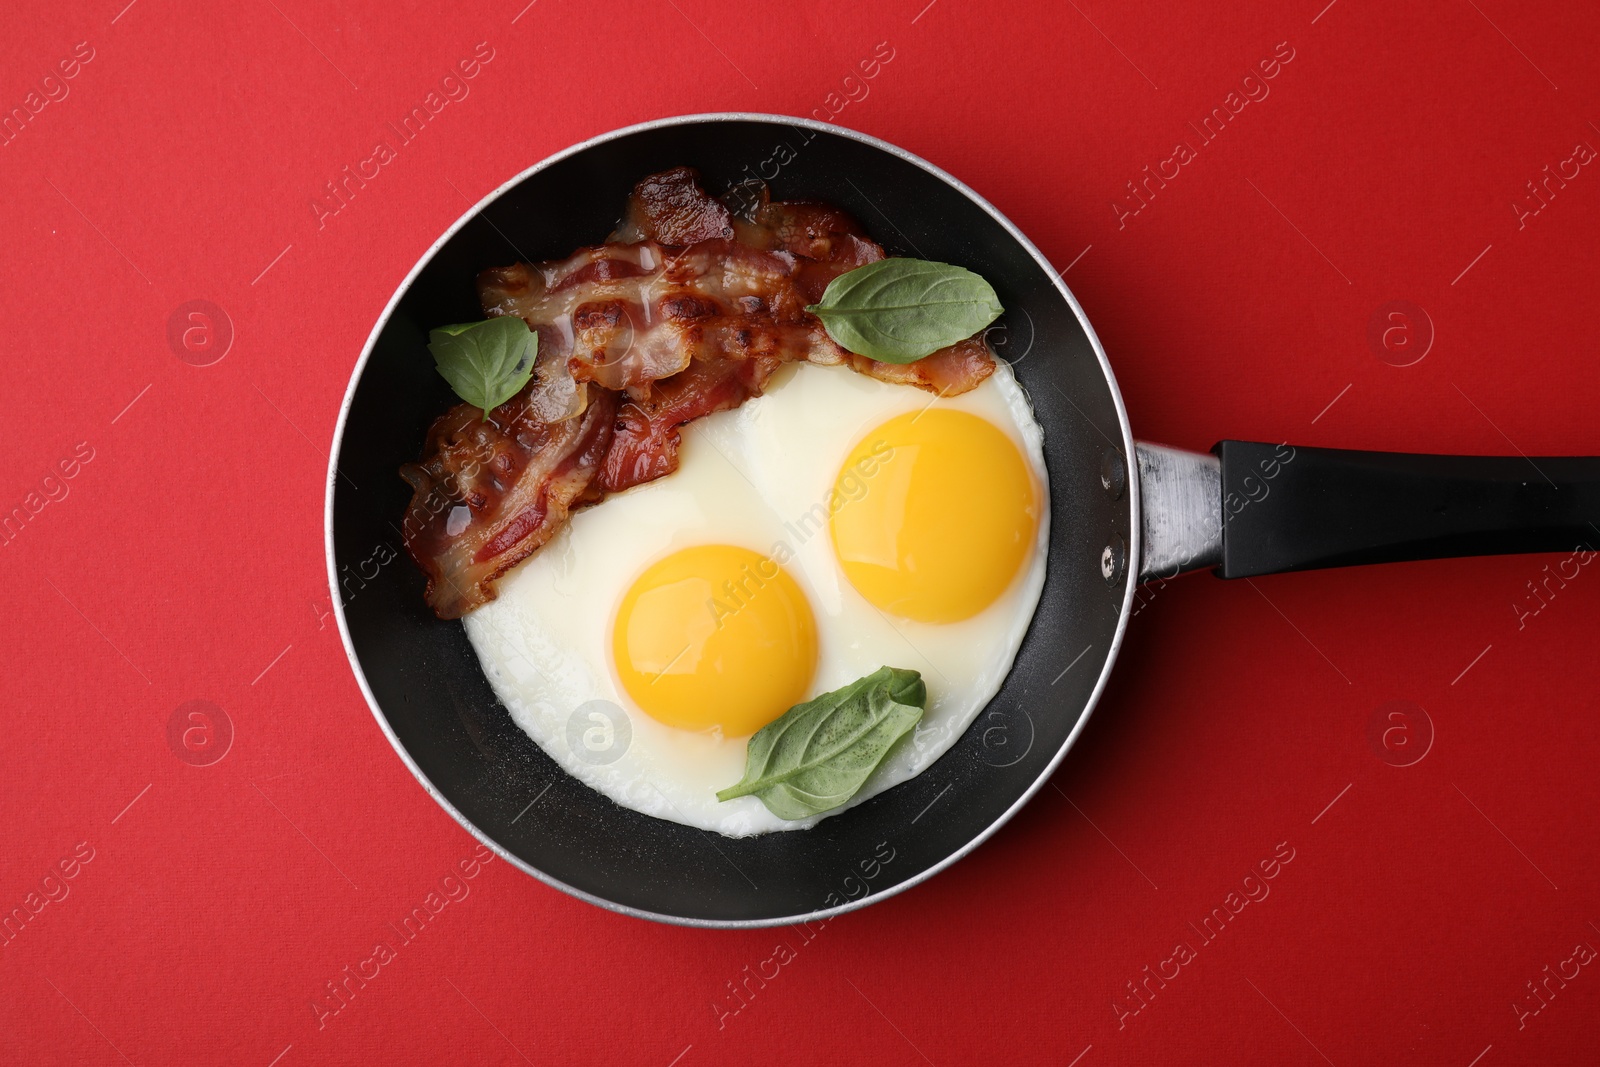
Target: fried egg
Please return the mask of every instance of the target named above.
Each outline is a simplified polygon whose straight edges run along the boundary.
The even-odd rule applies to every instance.
[[[543,549],[501,580],[498,598],[464,618],[467,633],[495,692],[519,726],[566,771],[624,807],[731,837],[806,827],[844,808],[794,822],[774,816],[755,795],[720,803],[714,794],[743,777],[748,737],[795,704],[843,686],[885,665],[921,672],[929,695],[922,722],[886,758],[846,808],[924,771],[970,727],[1006,677],[1043,588],[1049,516],[1041,431],[1008,366],[1000,361],[994,374],[971,392],[945,399],[834,367],[795,363],[778,370],[763,396],[683,426],[679,470],[581,511]]]

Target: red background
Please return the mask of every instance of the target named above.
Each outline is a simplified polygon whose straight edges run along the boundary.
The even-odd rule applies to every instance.
[[[1487,453],[1596,453],[1600,174],[1586,166],[1521,227],[1512,204],[1581,142],[1600,147],[1595,11],[1488,0],[1414,3],[976,4],[963,0],[767,5],[724,0],[245,3],[97,0],[10,9],[0,41],[0,107],[12,109],[82,40],[94,56],[0,151],[4,243],[1,514],[40,503],[43,479],[83,441],[94,454],[1,549],[4,844],[0,912],[21,906],[80,841],[94,856],[1,950],[0,1060],[81,1063],[668,1063],[1261,1062],[1318,1064],[1594,1062],[1600,978],[1589,965],[1538,1007],[1525,984],[1600,938],[1598,569],[1528,594],[1564,556],[1447,561],[1224,583],[1199,575],[1159,588],[1133,621],[1113,683],[1052,785],[977,854],[930,882],[803,938],[791,930],[720,932],[651,925],[579,903],[495,860],[345,1008],[320,1022],[310,1002],[475,849],[473,840],[430,801],[386,743],[354,684],[330,614],[321,529],[327,452],[347,379],[375,318],[412,264],[469,203],[547,153],[621,125],[674,113],[747,109],[826,117],[902,144],[965,179],[1022,227],[1066,274],[1109,351],[1139,437],[1202,450],[1222,436],[1319,445]],[[481,41],[495,57],[417,139],[321,228],[309,202]],[[1295,57],[1195,160],[1120,228],[1113,202],[1285,40]],[[1137,1014],[1125,984],[1155,966],[1282,841],[1295,859]],[[236,335],[224,359],[196,368],[167,342],[168,316],[195,298],[224,308]],[[191,699],[215,703],[235,729],[223,760],[195,767],[167,742],[168,719]],[[1400,298],[1424,308],[1436,336],[1422,361],[1399,368],[1368,340],[1370,316]],[[782,941],[796,957],[721,1028],[713,1003]],[[895,55],[846,106],[843,80],[885,40]]]

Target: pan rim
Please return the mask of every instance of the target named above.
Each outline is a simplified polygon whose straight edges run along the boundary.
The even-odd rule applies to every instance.
[[[376,321],[351,372],[337,418],[326,480],[324,510],[324,549],[333,610],[346,657],[369,710],[393,749],[430,797],[473,837],[513,866],[553,888],[606,910],[668,925],[721,929],[753,929],[825,920],[877,903],[926,881],[971,853],[1010,820],[1050,778],[1085,728],[1105,688],[1126,632],[1142,545],[1142,503],[1134,465],[1135,445],[1124,402],[1106,353],[1084,311],[1053,265],[1019,228],[977,192],[941,168],[892,143],[852,129],[807,118],[756,112],[709,112],[665,117],[610,130],[549,155],[508,179],[475,203],[430,244],[399,284]],[[334,546],[334,502],[345,431],[356,392],[379,336],[423,269],[454,235],[495,201],[529,177],[594,146],[650,130],[730,120],[803,128],[847,138],[882,150],[933,174],[987,212],[1052,278],[1089,341],[1111,393],[1120,431],[1130,513],[1130,526],[1124,574],[1125,588],[1112,641],[1088,700],[1076,724],[1039,775],[992,823],[937,863],[903,881],[844,904],[789,916],[755,919],[704,919],[650,911],[609,900],[561,881],[511,853],[464,816],[429,779],[394,732],[369,685],[349,631],[339,586]]]

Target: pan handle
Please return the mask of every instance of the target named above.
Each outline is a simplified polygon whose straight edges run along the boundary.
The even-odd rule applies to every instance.
[[[1140,582],[1170,579],[1186,571],[1221,565],[1223,549],[1221,471],[1219,457],[1139,442],[1135,446],[1142,513],[1142,549],[1139,572]]]
[[[1310,448],[1229,440],[1214,448],[1220,467],[1223,540],[1219,576],[1235,578],[1306,569],[1448,557],[1575,550],[1600,544],[1600,457],[1449,456]]]
[[[1342,450],[1228,440],[1206,455],[1139,443],[1137,453],[1143,511],[1140,581],[1167,579],[1187,570],[1209,567],[1226,579],[1307,569],[1460,556],[1595,549],[1600,543],[1600,457],[1451,456]]]

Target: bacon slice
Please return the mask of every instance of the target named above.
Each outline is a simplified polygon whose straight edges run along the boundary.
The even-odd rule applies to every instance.
[[[525,391],[483,418],[482,410],[463,404],[452,408],[430,427],[421,463],[404,465],[399,472],[415,491],[402,529],[406,548],[428,579],[426,599],[440,618],[456,618],[495,597],[494,581],[549,540],[564,524],[571,509],[578,504],[607,455],[612,440],[615,396],[597,389],[580,417],[546,422],[535,414]]]
[[[495,597],[495,580],[547,542],[576,509],[676,470],[681,425],[760,395],[771,376],[785,362],[844,363],[874,378],[950,396],[975,387],[995,369],[982,338],[971,338],[908,365],[885,364],[845,351],[804,307],[817,302],[833,277],[885,256],[851,216],[825,204],[771,201],[760,184],[737,212],[704,192],[694,170],[677,168],[643,179],[634,190],[622,223],[606,244],[579,250],[563,260],[490,269],[478,276],[479,296],[486,315],[518,315],[539,335],[533,380],[516,397],[489,414],[458,404],[431,426],[421,462],[400,469],[414,491],[403,531],[407,549],[428,577],[427,601],[441,618],[456,618]]]
[[[699,183],[699,174],[690,167],[678,167],[643,179],[637,184],[629,201],[624,223],[612,240],[625,242],[646,239],[657,240],[664,244],[685,246],[704,240],[733,237],[732,219],[726,206],[705,193]]]
[[[958,395],[974,388],[994,372],[995,364],[987,346],[980,336],[966,339],[909,364],[884,363],[852,353],[848,358],[855,371],[892,384],[914,385],[942,396]]]

